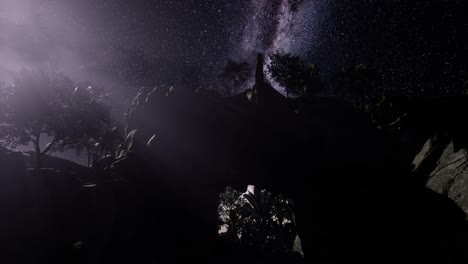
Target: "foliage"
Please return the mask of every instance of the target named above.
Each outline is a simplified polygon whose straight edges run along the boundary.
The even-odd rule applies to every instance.
[[[64,133],[63,128],[60,124],[60,121],[65,120],[67,103],[65,103],[68,94],[66,90],[60,88],[73,86],[70,80],[61,75],[47,76],[43,73],[22,71],[16,78],[13,85],[6,85],[2,86],[0,99],[2,109],[1,112],[1,144],[12,147],[28,144],[31,140],[35,140],[35,136],[42,134],[62,139]]]
[[[275,53],[270,57],[271,61],[270,65],[268,65],[268,70],[273,79],[284,88],[288,96],[290,95],[297,96],[308,95],[321,89],[322,84],[320,71],[316,65],[307,63],[303,61],[297,56],[286,53],[285,54],[279,53]]]
[[[223,71],[220,76],[224,90],[224,95],[231,96],[239,93],[242,88],[252,76],[252,66],[245,62],[238,63],[230,59],[228,59],[225,67]]]
[[[292,253],[295,249],[294,245],[297,235],[295,228],[295,221],[293,212],[287,199],[281,196],[275,196],[265,190],[256,193],[249,191],[243,194],[227,186],[225,193],[220,194],[220,202],[218,207],[219,231],[221,236],[237,242],[244,246],[258,248],[265,252],[276,253]]]
[[[89,85],[76,85],[71,80],[62,74],[46,74],[42,72],[22,70],[15,77],[12,85],[3,85],[0,90],[0,145],[7,147],[16,148],[16,146],[33,144],[36,155],[37,167],[40,168],[42,157],[50,152],[63,151],[71,147],[78,147],[87,139],[94,137],[101,133],[102,129],[111,122],[109,111],[101,102],[106,95]],[[52,140],[41,150],[41,140],[44,136]]]
[[[358,64],[344,72],[337,77],[337,90],[341,95],[350,97],[358,104],[362,106],[373,100],[377,97],[383,95],[382,87],[383,75],[382,70],[373,65]]]
[[[86,150],[88,157],[88,166],[91,161],[95,161],[103,157],[108,153],[113,153],[121,141],[118,126],[111,118],[110,114],[110,110],[108,106],[105,102],[108,96],[103,89],[85,83],[77,85],[71,98],[72,120],[74,120],[73,127],[74,134],[71,136],[76,140],[67,147],[77,150],[78,154],[83,150]]]

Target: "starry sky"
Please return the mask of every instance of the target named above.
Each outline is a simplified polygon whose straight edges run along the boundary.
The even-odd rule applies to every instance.
[[[253,63],[257,52],[271,53],[278,51],[294,53],[311,62],[318,64],[327,74],[361,63],[375,63],[384,69],[386,89],[396,93],[416,94],[442,86],[449,92],[467,80],[467,44],[468,28],[466,4],[459,0],[421,1],[391,0],[387,1],[369,0],[362,1],[338,0],[93,0],[0,0],[0,80],[7,81],[12,73],[22,68],[38,69],[62,72],[79,81],[89,80],[95,83],[123,93],[159,83],[173,84],[185,78],[201,86],[216,86],[216,79],[228,58],[241,62]]]

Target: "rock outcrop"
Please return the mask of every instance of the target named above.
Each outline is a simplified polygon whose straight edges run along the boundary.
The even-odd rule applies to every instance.
[[[458,206],[463,209],[464,212],[468,214],[468,150],[465,148],[456,149],[453,140],[444,140],[437,137],[433,137],[426,142],[421,150],[416,157],[413,163],[415,167],[415,172],[424,174],[427,178],[427,187],[455,201]]]

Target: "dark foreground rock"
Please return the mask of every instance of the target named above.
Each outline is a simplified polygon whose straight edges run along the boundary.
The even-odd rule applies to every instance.
[[[378,131],[364,116],[345,104],[328,99],[309,98],[298,115],[285,101],[264,101],[260,104],[251,98],[253,91],[248,91],[226,102],[215,98],[181,94],[175,90],[155,90],[139,93],[127,120],[127,131],[132,131],[132,149],[105,172],[109,175],[123,180],[114,189],[119,221],[102,259],[125,263],[136,256],[143,261],[174,260],[183,261],[192,260],[254,263],[263,258],[254,252],[241,251],[230,252],[218,239],[216,219],[218,196],[228,186],[240,189],[252,184],[292,198],[297,216],[297,229],[302,242],[306,262],[342,263],[352,261],[387,263],[407,263],[409,259],[430,263],[465,263],[467,259],[465,251],[467,230],[464,212],[451,200],[427,188],[412,172],[411,162],[406,159],[408,155],[400,155],[405,148],[401,146],[399,139]],[[272,112],[268,110],[279,104],[282,110]],[[266,83],[262,88],[271,89]]]
[[[415,174],[410,163],[418,147],[401,144],[406,140],[377,130],[363,115],[344,103],[324,98],[308,98],[292,103],[279,95],[266,83],[260,82],[251,90],[230,99],[178,92],[173,89],[141,90],[126,117],[127,141],[115,161],[106,161],[107,165],[95,164],[94,184],[82,181],[80,175],[49,168],[38,173],[28,173],[20,155],[2,150],[0,154],[2,187],[2,209],[9,218],[1,218],[2,229],[6,234],[2,243],[5,252],[16,260],[2,263],[169,263],[193,262],[212,263],[291,263],[292,259],[263,254],[256,249],[236,248],[219,238],[217,215],[219,196],[227,186],[243,190],[249,184],[292,199],[295,213],[297,233],[301,240],[305,263],[347,263],[351,261],[374,263],[467,263],[467,225],[464,212],[450,199],[427,188],[423,173]],[[423,171],[434,172],[443,183],[453,172],[441,173],[462,156],[454,144],[454,150],[443,146],[440,152],[445,163],[433,164]],[[301,111],[295,111],[295,103],[302,104]],[[440,189],[443,194],[447,188],[442,183]],[[266,100],[256,97],[267,94]],[[407,133],[406,139],[416,134]],[[413,142],[425,142],[419,138]]]
[[[78,175],[74,173],[65,172],[54,169],[42,169],[40,173],[28,169],[22,153],[0,149],[0,208],[2,216],[0,220],[0,254],[3,263],[73,263],[73,259],[77,256],[72,245],[89,234],[89,219],[92,214],[90,199],[91,197],[83,187]]]

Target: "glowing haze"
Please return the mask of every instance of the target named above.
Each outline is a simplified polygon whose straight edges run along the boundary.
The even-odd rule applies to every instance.
[[[2,0],[0,7],[0,30],[2,33],[0,37],[0,62],[1,60],[0,76],[4,79],[9,77],[11,73],[17,71],[22,68],[32,69],[37,68],[55,70],[59,67],[64,70],[71,68],[70,63],[74,63],[81,64],[77,60],[79,56],[71,52],[73,44],[79,37],[79,32],[74,28],[70,27],[70,24],[64,23],[60,13],[50,8],[44,1],[26,0]],[[70,34],[67,36],[63,35],[64,32],[74,32],[75,40]]]
[[[39,69],[43,71],[62,72],[77,80],[92,80],[98,82],[112,80],[112,76],[107,73],[102,65],[112,62],[115,56],[109,48],[111,39],[107,40],[105,32],[112,32],[106,29],[101,19],[92,12],[91,6],[82,1],[75,1],[65,0],[61,1],[43,0],[1,0],[0,9],[0,59],[0,81],[9,81],[13,73],[21,69]]]
[[[103,0],[0,0],[0,81],[8,81],[13,73],[23,68],[62,72],[74,79],[80,81],[88,80],[110,87],[120,86],[133,87],[150,83],[154,78],[159,82],[173,82],[177,80],[176,76],[195,68],[202,70],[198,75],[204,84],[211,82],[222,68],[227,57],[240,61],[254,62],[257,52],[271,53],[275,51],[281,51],[302,54],[315,50],[317,43],[317,27],[324,14],[323,4],[316,1],[290,0],[255,0],[234,3],[226,0],[200,2],[180,1],[153,1],[135,0],[135,3],[124,0],[107,1]]]
[[[435,82],[442,76],[444,85],[459,84],[466,79],[466,69],[461,66],[466,59],[465,44],[467,19],[462,9],[447,1],[384,1],[374,0],[358,1],[322,0],[130,0],[0,0],[0,80],[8,79],[11,73],[22,68],[39,68],[43,70],[63,72],[75,80],[88,80],[114,89],[118,87],[133,94],[135,89],[157,83],[175,83],[184,78],[184,82],[205,86],[211,85],[225,66],[227,58],[240,62],[254,63],[257,52],[270,53],[278,51],[293,53],[308,61],[318,64],[323,71],[333,72],[360,63],[380,63],[387,71],[387,88],[402,92],[412,92],[413,87],[426,81]],[[444,13],[453,14],[453,18],[447,20]],[[409,35],[414,42],[408,42]],[[441,32],[433,31],[439,27]]]

